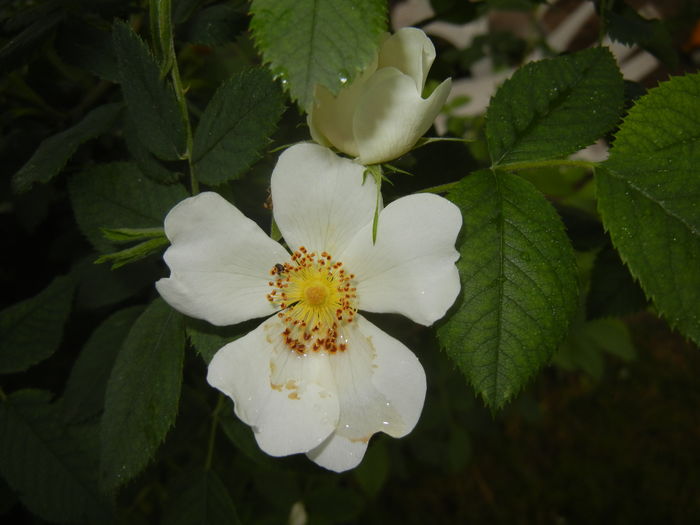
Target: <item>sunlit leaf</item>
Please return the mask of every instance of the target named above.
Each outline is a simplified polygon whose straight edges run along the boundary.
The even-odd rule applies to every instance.
[[[573,252],[560,220],[553,208],[531,184],[513,175],[481,171],[464,178],[447,197],[461,208],[464,221],[459,248],[461,257],[457,264],[462,282],[462,293],[456,304],[456,310],[438,330],[439,339],[449,355],[489,406],[496,409],[501,407],[524,386],[540,367],[547,363],[556,347],[566,334],[570,319],[577,307],[577,276]]]
[[[616,124],[623,106],[624,84],[613,55],[605,48],[594,48],[571,54],[528,64],[516,71],[514,75],[501,86],[492,99],[486,114],[486,132],[489,150],[493,165],[505,165],[517,162],[539,160],[565,156],[586,147],[605,134]]]
[[[309,108],[317,84],[323,85],[335,93],[346,83],[354,79],[357,73],[371,62],[378,45],[380,36],[386,28],[386,2],[382,0],[358,0],[351,2],[340,0],[253,0],[251,7],[253,18],[251,25],[256,44],[275,75],[281,76],[288,88],[292,98],[303,108]]]
[[[674,78],[651,91],[634,105],[617,134],[608,160],[602,169],[596,171],[599,210],[614,244],[631,273],[670,324],[700,344],[700,222],[700,78],[700,74]]]

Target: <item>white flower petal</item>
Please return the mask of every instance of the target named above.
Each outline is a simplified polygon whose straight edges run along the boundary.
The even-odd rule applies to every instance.
[[[376,203],[377,189],[370,176],[363,185],[364,167],[348,159],[337,156],[331,150],[315,144],[305,143],[290,147],[280,157],[272,174],[271,185],[274,218],[289,247],[293,250],[301,246],[315,252],[328,251],[333,255],[352,238],[359,229],[372,220]]]
[[[338,473],[346,471],[355,468],[362,460],[368,446],[368,442],[360,441],[353,441],[337,433],[333,433],[318,447],[307,453],[307,457],[320,466]]]
[[[269,315],[276,310],[266,297],[270,290],[268,284],[270,269],[277,263],[287,260],[289,255],[281,245],[271,239],[252,221],[216,193],[207,192],[184,200],[170,211],[165,220],[165,233],[172,243],[163,256],[171,271],[171,277],[157,281],[156,287],[165,300],[176,309],[192,317],[204,319],[215,325],[230,325],[253,318]]]
[[[380,48],[378,68],[393,67],[414,79],[417,92],[421,94],[430,68],[436,56],[434,45],[426,34],[421,29],[406,27],[401,29],[384,41]]]
[[[331,148],[334,146],[325,136],[320,129],[317,128],[314,122],[312,113],[307,114],[307,124],[313,141],[324,147]],[[353,140],[353,146],[354,144],[354,138]]]
[[[376,70],[377,62],[376,57],[373,62],[349,85],[342,88],[336,97],[325,86],[317,85],[315,91],[314,102],[308,116],[307,121],[313,139],[320,144],[326,146],[332,145],[337,149],[342,152],[355,157],[358,153],[353,134],[353,115],[357,103],[367,81]]]
[[[347,350],[332,355],[330,361],[336,385],[340,411],[337,429],[333,435],[317,448],[307,453],[308,457],[323,467],[339,472],[356,466],[361,459],[368,441],[374,433],[381,431],[395,437],[401,437],[409,433],[418,421],[423,406],[426,390],[425,373],[416,356],[400,342],[387,334],[359,315],[357,322],[344,328],[343,335],[347,340]]]
[[[462,221],[459,209],[446,199],[430,194],[417,194],[401,198],[388,205],[379,216],[376,244],[372,245],[371,224],[358,234],[339,257],[344,263],[346,269],[356,275],[359,309],[374,312],[399,313],[422,325],[430,325],[444,315],[459,293],[460,287],[459,275],[455,263],[459,256],[455,248],[455,243]]]
[[[210,384],[223,392],[234,400],[236,413],[241,420],[252,427],[257,441],[262,450],[273,456],[281,456],[309,451],[324,441],[336,428],[339,415],[338,399],[329,362],[333,357],[323,353],[298,354],[285,347],[280,335],[285,326],[274,316],[245,336],[225,346],[216,353],[210,364],[207,379]]]
[[[354,136],[359,152],[359,161],[366,165],[387,161],[398,157],[410,150],[417,141],[430,127],[443,106],[451,88],[451,79],[444,80],[427,99],[423,99],[412,78],[393,67],[387,67],[377,71],[369,81],[355,111],[353,125]]]

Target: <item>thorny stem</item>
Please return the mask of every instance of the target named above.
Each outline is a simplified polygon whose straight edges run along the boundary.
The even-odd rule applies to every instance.
[[[186,132],[186,150],[183,156],[187,160],[192,194],[195,195],[199,193],[199,185],[195,175],[192,161],[193,139],[192,130],[188,112],[187,104],[184,93],[178,67],[177,59],[174,59],[171,70],[171,76],[177,99],[185,126]]]
[[[223,408],[225,399],[223,395],[219,393],[217,403],[212,413],[212,417],[208,442],[208,448],[204,466],[204,470],[210,470],[212,462],[215,441],[218,424],[218,415],[221,409]]]
[[[181,78],[176,54],[175,54],[173,33],[169,30],[169,49],[162,49],[163,55],[172,57],[170,68],[170,74],[176,98],[180,111],[182,120],[185,127],[186,139],[185,151],[180,158],[187,160],[192,194],[195,195],[199,193],[199,185],[195,175],[192,161],[193,143],[193,138],[192,129],[189,116],[189,111]],[[160,41],[162,27],[161,26],[162,22],[168,24],[171,18],[171,0],[162,0],[158,14],[158,28],[156,32],[156,40]]]
[[[190,184],[192,191],[192,195],[197,195],[199,192],[199,183],[194,173],[194,167],[192,163],[192,127],[187,107],[187,101],[185,98],[185,91],[182,87],[182,81],[180,78],[180,70],[177,64],[177,57],[173,61],[173,65],[170,71],[170,75],[173,80],[173,85],[175,88],[175,94],[185,126],[186,139],[185,150],[183,157],[187,159],[187,165],[190,176]]]

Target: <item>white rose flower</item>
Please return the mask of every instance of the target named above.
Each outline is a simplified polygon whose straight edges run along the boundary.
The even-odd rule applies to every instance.
[[[370,177],[363,184],[363,167],[316,144],[294,145],[281,155],[270,180],[275,220],[293,254],[267,235],[252,221],[216,193],[205,193],[183,200],[165,218],[165,231],[172,244],[163,256],[171,271],[170,277],[156,282],[157,289],[170,305],[188,315],[222,326],[267,316],[257,329],[218,350],[209,366],[208,382],[233,399],[237,416],[252,428],[260,448],[274,457],[303,452],[320,466],[339,472],[355,467],[362,459],[370,437],[379,430],[397,438],[411,432],[421,414],[426,388],[425,374],[416,356],[405,346],[365,319],[358,311],[400,313],[425,326],[441,318],[457,296],[460,288],[454,243],[462,222],[457,206],[431,193],[402,197],[380,211],[376,244],[372,243],[372,225],[378,190]]]
[[[426,99],[422,99],[422,93],[429,70],[436,56],[433,44],[423,31],[415,28],[402,28],[384,41],[374,62],[336,96],[323,86],[317,86],[315,100],[307,119],[312,137],[318,143],[336,149],[357,159],[360,163],[367,165],[390,161],[408,152],[428,129],[443,106],[451,88],[451,80],[447,79]]]

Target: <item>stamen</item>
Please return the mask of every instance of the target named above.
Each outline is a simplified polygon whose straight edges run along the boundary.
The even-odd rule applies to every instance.
[[[275,278],[267,284],[274,289],[265,297],[272,303],[276,305],[282,310],[277,315],[285,323],[285,328],[281,335],[286,346],[299,354],[306,354],[309,350],[333,353],[346,350],[347,344],[338,340],[341,327],[354,321],[356,312],[356,289],[353,285],[354,274],[348,274],[342,267],[342,262],[334,261],[331,255],[324,251],[318,255],[301,246],[291,256],[289,262],[277,263],[269,272]]]

